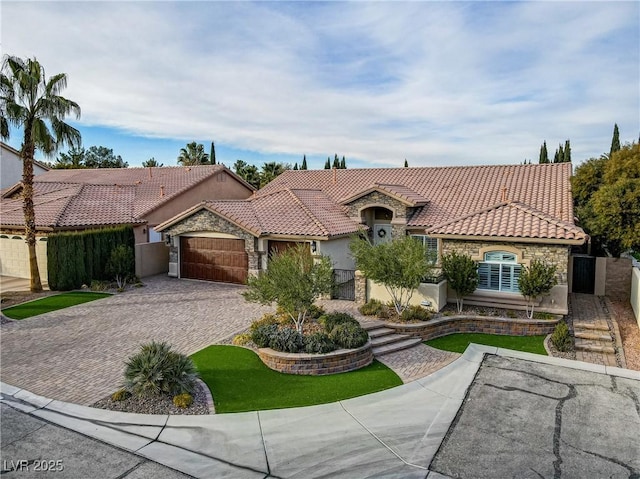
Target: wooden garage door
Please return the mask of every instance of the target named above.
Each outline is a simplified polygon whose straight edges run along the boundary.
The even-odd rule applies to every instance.
[[[242,284],[246,282],[248,273],[248,256],[245,250],[245,240],[235,239],[207,238],[203,237],[181,237],[181,277],[195,279]]]

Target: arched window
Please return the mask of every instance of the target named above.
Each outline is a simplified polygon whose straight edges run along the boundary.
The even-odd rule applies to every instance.
[[[480,280],[479,279],[478,289],[508,292],[519,293],[518,281],[521,270],[521,265],[517,263],[517,259],[516,254],[502,251],[485,252],[484,261],[479,263],[478,271]]]

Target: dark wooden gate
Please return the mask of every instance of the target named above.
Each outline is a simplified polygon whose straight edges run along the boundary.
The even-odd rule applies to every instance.
[[[595,270],[596,258],[591,256],[575,255],[573,259],[572,292],[577,293],[594,294],[595,274]]]
[[[355,270],[350,270],[334,269],[334,284],[332,294],[332,299],[338,299],[355,301]]]

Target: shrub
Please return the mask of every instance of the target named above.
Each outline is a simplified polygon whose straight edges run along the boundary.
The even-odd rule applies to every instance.
[[[408,307],[404,310],[400,316],[400,320],[405,322],[412,321],[428,321],[431,317],[431,313],[423,307],[417,305],[413,305]]]
[[[359,308],[360,313],[366,316],[376,316],[380,314],[386,308],[384,304],[378,300],[372,299],[366,303]]]
[[[336,312],[323,315],[319,318],[319,322],[323,325],[327,333],[331,333],[332,331],[337,325],[347,323],[351,323],[359,326],[358,322],[351,314],[345,313]]]
[[[517,313],[513,310],[507,310],[506,312],[506,316],[509,318],[513,318],[511,319],[517,318]]]
[[[100,292],[110,289],[111,285],[112,284],[108,281],[92,280],[89,288],[90,288],[91,291]]]
[[[142,345],[139,352],[127,360],[124,374],[125,388],[130,392],[136,395],[154,395],[163,393],[176,394],[193,391],[197,374],[193,361],[187,356],[171,351],[171,347],[165,342],[157,343],[153,341]]]
[[[120,244],[111,251],[106,267],[106,272],[114,277],[119,291],[123,290],[127,282],[134,277],[135,261],[133,248],[124,244]]]
[[[300,352],[304,346],[304,336],[295,329],[286,327],[275,331],[276,332],[270,336],[269,347],[277,351],[292,353]]]
[[[257,327],[251,333],[251,340],[255,343],[258,348],[270,347],[271,338],[278,330],[278,324],[265,324]]]
[[[470,295],[476,290],[479,280],[478,269],[478,265],[468,254],[453,251],[442,256],[441,260],[442,266],[442,272],[448,283],[449,287],[455,291],[458,313],[461,313],[463,309],[463,300],[464,296]]]
[[[559,351],[565,352],[571,349],[572,341],[567,324],[563,320],[557,324],[551,337],[551,341],[555,348]]]
[[[313,319],[317,319],[319,318],[326,313],[324,307],[315,305],[316,304],[312,304],[309,308],[307,313],[309,317]]]
[[[184,409],[187,408],[193,404],[193,398],[191,394],[187,393],[183,393],[177,395],[173,397],[173,403],[176,407]]]
[[[534,312],[533,317],[533,319],[549,320],[553,320],[556,316],[554,314],[546,312]]]
[[[322,332],[318,332],[305,337],[305,352],[313,354],[322,354],[330,352],[336,349],[335,345],[328,334]]]
[[[265,313],[261,318],[252,322],[250,326],[250,333],[262,326],[271,325],[278,325],[283,323],[282,317],[276,314]]]
[[[252,341],[252,337],[251,333],[243,333],[237,335],[233,337],[232,342],[233,345],[242,346],[246,345],[250,342]]]
[[[117,402],[122,401],[129,398],[131,395],[131,393],[125,389],[119,389],[118,391],[114,392],[111,396],[111,400]]]
[[[344,322],[344,323],[336,325],[330,333],[330,337],[340,348],[351,349],[360,347],[366,344],[369,338],[367,331],[362,328],[358,323]]]

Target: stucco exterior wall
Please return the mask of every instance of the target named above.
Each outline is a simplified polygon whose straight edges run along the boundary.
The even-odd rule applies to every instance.
[[[253,192],[229,173],[224,171],[190,188],[186,191],[160,207],[146,215],[145,218],[150,226],[153,227],[171,218],[205,200],[218,200],[245,199],[249,197]]]
[[[633,310],[639,327],[640,327],[640,268],[634,267],[632,271],[632,279],[630,300],[631,304]]]
[[[179,236],[186,234],[193,236],[200,236],[195,233],[202,233],[202,236],[211,236],[206,233],[216,232],[225,234],[245,241],[245,250],[248,254],[249,268],[249,274],[256,274],[260,269],[260,254],[258,248],[258,241],[256,237],[208,210],[203,210],[198,212],[165,230],[164,233],[171,236],[171,242],[169,252],[169,276],[177,276],[179,271]]]
[[[437,284],[429,283],[421,283],[418,288],[414,293],[410,301],[410,305],[421,305],[436,312],[441,310],[447,303],[447,282],[443,281]],[[371,280],[367,280],[367,284],[368,300],[375,299],[387,303],[391,301],[391,297],[384,286]]]
[[[326,241],[317,241],[318,249],[318,253],[330,257],[334,269],[355,270],[355,262],[350,253],[349,244],[351,240],[348,238],[339,238]]]
[[[163,273],[167,273],[169,268],[169,247],[160,241],[155,243],[144,243],[135,245],[135,274],[140,278]]]
[[[0,238],[0,274],[6,276],[11,276],[21,278],[30,278],[30,273],[28,249],[24,235],[10,235],[9,233],[7,238]],[[43,282],[48,282],[47,263],[47,242],[40,240],[45,237],[37,237],[36,246],[36,254],[41,280]]]
[[[0,176],[0,188],[4,189],[22,181],[23,167],[22,161],[19,155],[14,152],[13,149],[6,148],[4,145],[0,145],[0,170],[2,174]],[[38,175],[48,171],[34,162],[34,175]]]

